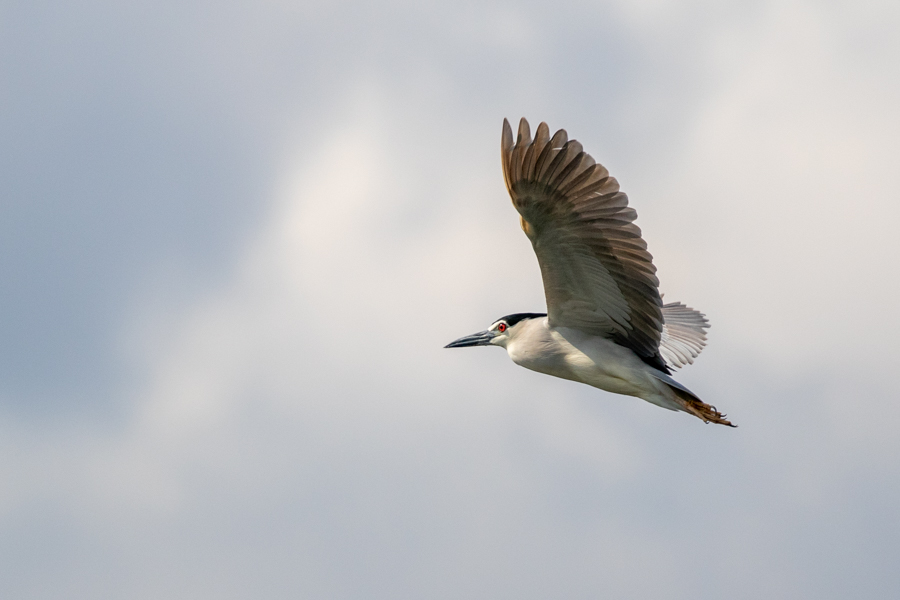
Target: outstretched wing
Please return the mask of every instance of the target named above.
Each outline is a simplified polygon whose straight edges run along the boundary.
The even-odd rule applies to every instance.
[[[515,207],[520,214],[522,227],[532,243],[541,269],[550,323],[554,326],[572,327],[609,338],[631,349],[647,363],[668,373],[659,351],[663,323],[656,271],[639,228],[633,223],[637,212],[627,206],[627,197],[607,170],[584,152],[580,143],[568,140],[565,130],[558,130],[551,139],[546,123],[539,124],[532,142],[528,122],[522,118],[515,145],[508,121],[504,120],[502,139],[502,158],[505,181]]]

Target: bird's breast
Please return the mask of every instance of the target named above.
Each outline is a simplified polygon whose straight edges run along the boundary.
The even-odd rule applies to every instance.
[[[542,331],[537,330],[527,337],[515,341],[507,346],[509,356],[516,364],[538,372],[587,384],[611,392],[639,396],[645,386],[639,359],[629,351],[604,338],[589,336],[576,332],[569,332],[546,328]]]
[[[515,342],[507,346],[508,353],[513,362],[520,366],[542,373],[571,380],[573,374],[567,360],[567,354],[557,345],[546,340],[534,339],[532,340]]]

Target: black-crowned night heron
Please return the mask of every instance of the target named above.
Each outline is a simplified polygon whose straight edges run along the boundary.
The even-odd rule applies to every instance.
[[[733,426],[724,416],[670,376],[671,370],[693,362],[704,346],[709,325],[703,314],[680,303],[663,304],[650,253],[634,221],[637,215],[614,178],[561,129],[550,138],[548,126],[541,122],[532,141],[528,121],[521,119],[515,145],[509,123],[504,119],[501,149],[504,178],[523,229],[531,241],[541,269],[548,313],[515,313],[496,320],[487,330],[453,341],[447,348],[489,345],[504,347],[515,364],[535,371],[591,385],[610,392],[634,396],[667,409],[687,412],[709,422]]]

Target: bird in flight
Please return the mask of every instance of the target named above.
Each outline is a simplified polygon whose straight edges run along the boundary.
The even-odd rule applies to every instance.
[[[692,363],[705,345],[708,322],[703,314],[678,302],[663,304],[650,253],[635,222],[637,216],[615,179],[574,140],[569,140],[564,129],[550,136],[547,123],[540,123],[532,140],[528,121],[521,119],[515,143],[509,123],[504,118],[501,147],[504,180],[523,229],[532,244],[540,266],[548,313],[515,313],[496,320],[488,329],[448,343],[447,348],[496,345],[505,348],[514,363],[538,372],[587,384],[609,392],[634,396],[666,409],[687,412],[705,421],[735,427],[721,413],[671,377],[672,369]]]

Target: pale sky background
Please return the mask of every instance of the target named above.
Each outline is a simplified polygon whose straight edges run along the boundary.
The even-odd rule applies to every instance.
[[[2,2],[0,16],[0,597],[46,599],[595,599],[827,599],[900,597],[900,413],[897,299],[900,228],[900,2],[677,2],[665,0],[558,3],[301,2],[256,0],[249,2]],[[617,177],[636,210],[667,297],[704,310],[712,322],[709,347],[677,377],[741,426],[733,430],[516,367],[500,349],[443,350],[443,345],[507,313],[545,309],[536,262],[503,187],[498,148],[503,117],[565,128]]]

